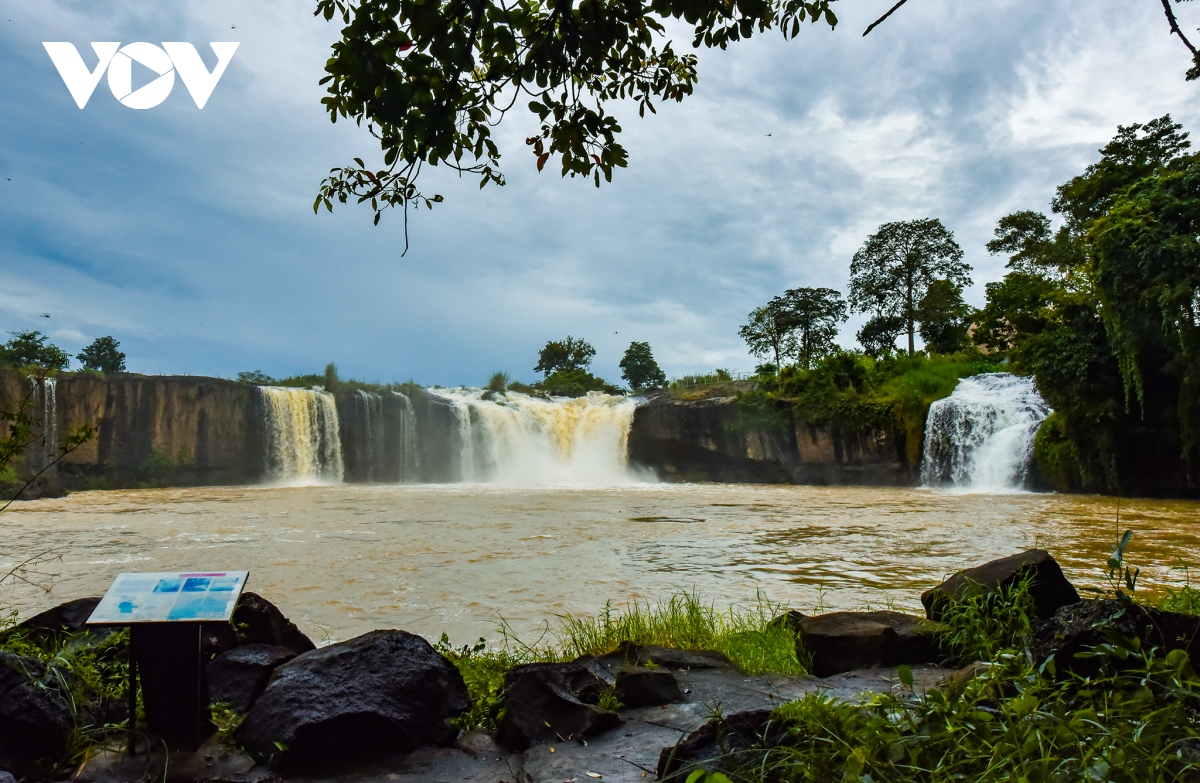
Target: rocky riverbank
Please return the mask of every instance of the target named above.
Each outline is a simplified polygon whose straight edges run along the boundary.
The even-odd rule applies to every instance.
[[[837,702],[871,704],[876,694],[909,705],[928,704],[931,695],[958,693],[998,671],[996,662],[971,664],[980,647],[960,635],[988,636],[988,623],[1010,622],[980,609],[1028,615],[1027,651],[1036,670],[1096,676],[1105,666],[1102,654],[1086,654],[1112,643],[1112,629],[1157,655],[1200,656],[1200,618],[1132,603],[1128,598],[1083,601],[1050,555],[1035,549],[961,573],[924,593],[925,618],[887,611],[779,615],[767,628],[786,632],[808,674],[745,673],[723,654],[625,641],[608,650],[567,660],[522,662],[514,657],[483,687],[470,658],[400,630],[381,630],[319,649],[268,600],[245,593],[230,624],[204,634],[208,695],[214,704],[215,734],[198,750],[163,751],[161,744],[139,734],[128,754],[124,727],[128,702],[122,687],[128,653],[127,634],[82,625],[98,599],[80,599],[28,619],[0,636],[0,766],[25,780],[133,781],[146,779],[199,780],[485,781],[682,780],[691,769],[727,769],[731,744],[749,751],[769,738],[772,718],[785,704],[805,704],[817,696]],[[494,721],[464,732],[463,719],[482,700],[495,699]],[[1003,603],[1018,592],[1024,604]],[[969,625],[962,622],[964,611],[975,612]]]

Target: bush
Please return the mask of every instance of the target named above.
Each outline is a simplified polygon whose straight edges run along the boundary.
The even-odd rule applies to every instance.
[[[611,394],[620,394],[622,390],[582,369],[556,371],[533,387],[551,396],[566,397],[579,397],[593,391]]]

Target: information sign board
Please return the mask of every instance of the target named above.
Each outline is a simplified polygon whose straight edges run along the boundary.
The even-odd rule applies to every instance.
[[[91,625],[126,625],[169,622],[222,622],[230,619],[248,577],[248,571],[219,571],[212,572],[122,573],[114,581],[88,620]]]

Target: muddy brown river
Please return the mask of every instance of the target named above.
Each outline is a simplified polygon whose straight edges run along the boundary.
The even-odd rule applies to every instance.
[[[953,571],[1035,546],[1051,551],[1077,586],[1101,584],[1104,561],[1118,536],[1115,498],[1031,494],[981,495],[892,488],[637,484],[608,488],[519,488],[461,485],[345,485],[286,488],[247,487],[83,492],[62,499],[17,503],[0,516],[0,576],[32,554],[52,553],[30,578],[50,591],[10,578],[0,585],[0,607],[25,616],[70,598],[99,594],[122,571],[249,569],[249,588],[275,602],[319,644],[344,639],[374,628],[401,628],[436,639],[443,630],[459,645],[483,636],[495,641],[501,617],[525,638],[559,614],[595,614],[608,600],[618,603],[691,589],[718,605],[751,601],[759,594],[799,609],[855,609],[870,605],[919,610],[919,592]],[[1200,567],[1200,502],[1123,500],[1120,525],[1135,531],[1129,560],[1142,569],[1140,589],[1152,594],[1184,582],[1186,565]]]

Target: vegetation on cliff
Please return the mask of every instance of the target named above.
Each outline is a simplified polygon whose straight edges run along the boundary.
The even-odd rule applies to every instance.
[[[987,303],[977,316],[976,342],[1007,358],[1013,371],[1033,375],[1041,392],[1055,412],[1039,431],[1034,455],[1044,479],[1060,489],[1129,492],[1152,491],[1159,481],[1183,485],[1200,456],[1200,297],[1200,156],[1185,154],[1190,144],[1181,126],[1165,116],[1144,125],[1122,126],[1115,138],[1101,150],[1101,159],[1058,189],[1051,206],[1063,223],[1053,231],[1049,217],[1030,211],[1017,212],[1000,220],[989,251],[1010,255],[1008,276],[987,286]]]

